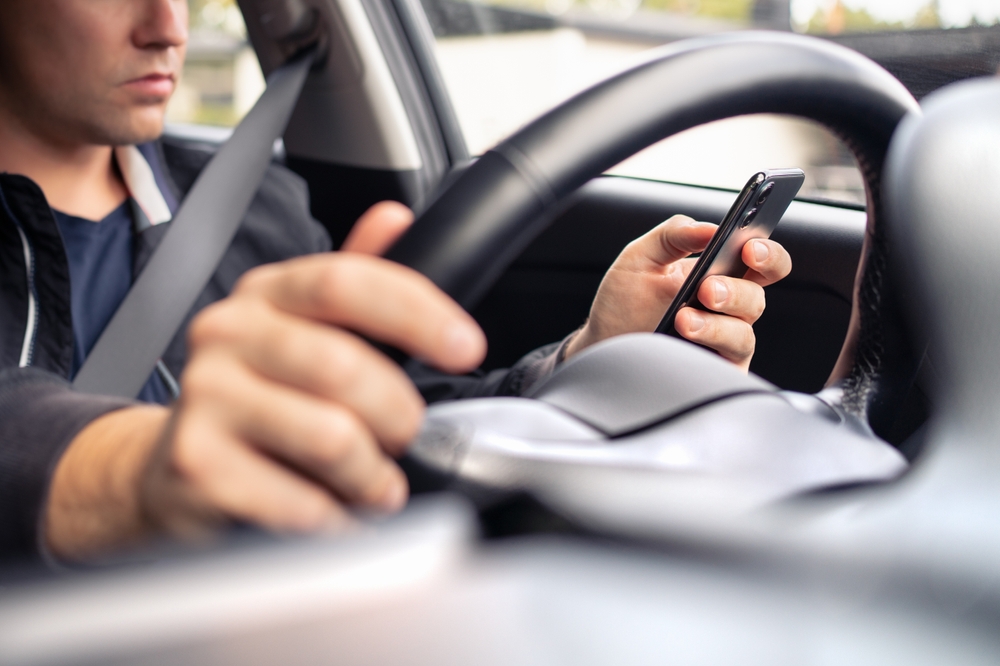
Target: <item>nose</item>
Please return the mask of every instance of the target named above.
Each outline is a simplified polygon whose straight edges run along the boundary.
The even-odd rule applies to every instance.
[[[141,20],[137,22],[133,35],[133,42],[137,48],[164,48],[185,46],[188,35],[188,7],[187,0],[142,0],[143,6]]]

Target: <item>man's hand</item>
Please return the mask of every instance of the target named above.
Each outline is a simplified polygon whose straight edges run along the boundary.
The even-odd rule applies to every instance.
[[[676,215],[626,246],[603,279],[594,301],[588,321],[567,347],[566,358],[591,345],[613,336],[632,332],[653,331],[696,262],[689,255],[704,249],[717,229],[716,225],[695,221],[685,216]],[[786,277],[791,269],[791,257],[779,244],[769,240],[752,240],[743,247],[742,258],[749,269],[743,279],[718,276],[707,278],[698,291],[698,300],[713,312],[706,312],[691,308],[683,308],[676,317],[675,328],[684,337],[714,350],[743,369],[747,371],[756,345],[752,325],[762,314],[765,306],[764,287]]]
[[[349,522],[348,506],[388,512],[401,508],[408,496],[407,480],[391,458],[400,455],[421,424],[425,403],[400,368],[369,344],[366,338],[388,343],[449,372],[465,372],[478,366],[485,353],[485,338],[473,319],[425,277],[405,267],[360,252],[383,252],[413,219],[401,205],[382,204],[362,217],[343,251],[295,259],[251,270],[240,280],[231,296],[199,313],[189,330],[189,360],[181,379],[182,395],[171,411],[155,407],[125,409],[98,419],[78,435],[57,468],[47,513],[47,541],[57,555],[68,558],[99,552],[159,532],[196,537],[228,519],[244,520],[279,532],[301,532]]]

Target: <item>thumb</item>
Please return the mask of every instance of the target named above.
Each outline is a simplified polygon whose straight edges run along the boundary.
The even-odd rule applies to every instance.
[[[621,254],[617,262],[620,268],[626,268],[637,271],[653,270],[657,271],[668,265],[693,253],[704,249],[717,229],[716,225],[704,222],[698,222],[684,215],[676,215],[630,243]]]
[[[414,220],[414,216],[411,210],[403,204],[393,201],[383,201],[373,205],[357,220],[341,247],[341,251],[375,255],[381,255],[390,248],[397,239],[410,227]]]

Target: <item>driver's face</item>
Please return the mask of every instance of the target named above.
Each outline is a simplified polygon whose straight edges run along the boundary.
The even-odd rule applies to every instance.
[[[187,0],[0,0],[0,105],[28,131],[58,142],[109,145],[131,144],[151,140],[162,132],[166,105],[177,84],[185,54],[188,15]]]

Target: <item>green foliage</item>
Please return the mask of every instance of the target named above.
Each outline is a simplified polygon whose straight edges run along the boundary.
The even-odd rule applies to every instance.
[[[912,27],[918,29],[930,29],[942,27],[938,0],[933,0],[918,11],[914,18]]]
[[[752,0],[643,0],[642,6],[647,9],[713,18],[744,22],[749,20],[753,4]]]
[[[233,127],[239,123],[240,118],[231,104],[210,104],[202,103],[198,105],[193,118],[189,121],[196,124],[220,126],[225,127]]]
[[[188,0],[189,16],[189,21],[191,29],[203,29],[220,30],[233,34],[242,35],[244,31],[242,23],[242,18],[235,0]]]
[[[876,19],[865,9],[852,9],[838,0],[829,10],[817,9],[807,25],[805,32],[816,34],[835,34],[857,32],[888,31],[898,30],[940,28],[941,24],[938,0],[932,0],[918,10],[910,20],[893,22]]]
[[[753,0],[641,0],[641,7],[650,10],[742,22],[748,22],[751,15]],[[460,0],[460,1],[483,2],[490,4],[526,8],[544,12],[551,7],[551,0]],[[569,5],[584,7],[607,4],[590,0],[570,0]]]

